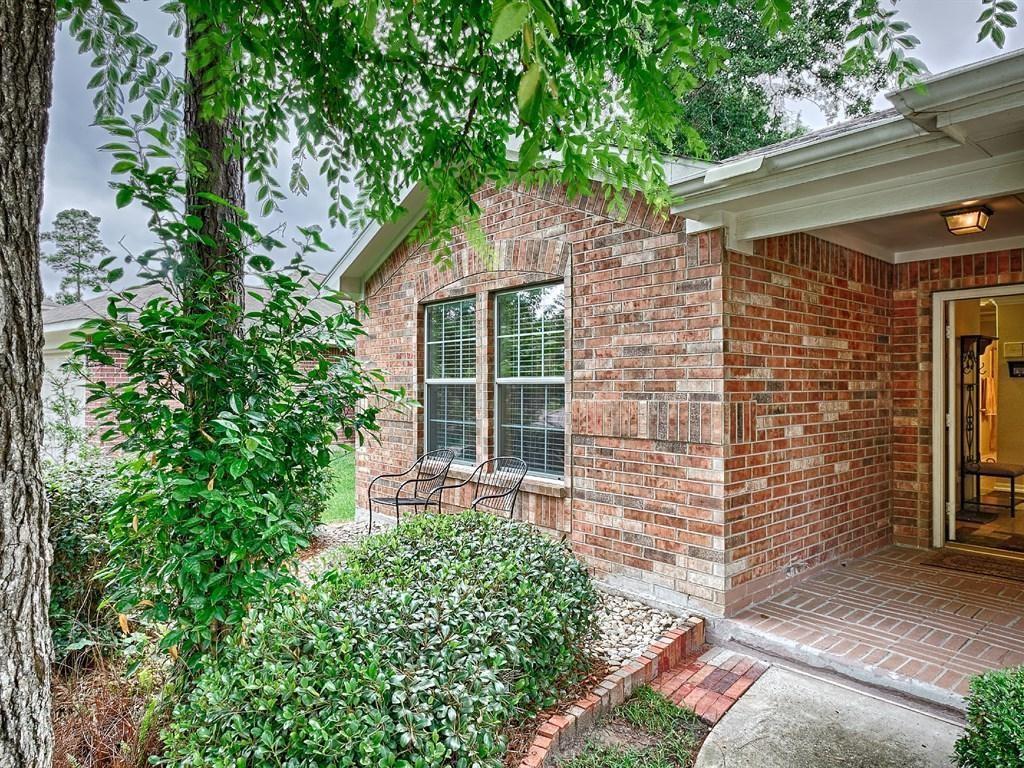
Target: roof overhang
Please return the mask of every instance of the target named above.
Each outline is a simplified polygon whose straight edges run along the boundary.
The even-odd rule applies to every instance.
[[[393,220],[383,223],[374,222],[364,227],[342,256],[333,272],[338,272],[340,291],[358,297],[363,295],[365,282],[392,252],[402,243],[422,217],[426,211],[427,193],[424,186],[417,184],[405,189],[400,200],[401,211]]]
[[[796,232],[838,232],[843,226],[973,200],[1024,193],[1024,51],[1017,51],[927,79],[923,84],[889,94],[895,109],[837,131],[826,131],[803,142],[785,143],[688,177],[672,186],[681,201],[672,211],[687,216],[687,231],[697,232],[724,227],[729,248],[750,253],[754,240]],[[869,225],[845,230],[845,244],[890,262],[934,257],[934,247],[897,250],[872,241]]]

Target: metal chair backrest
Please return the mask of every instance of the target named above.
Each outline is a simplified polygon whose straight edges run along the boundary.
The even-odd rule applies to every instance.
[[[417,461],[416,477],[413,490],[416,498],[425,499],[435,490],[446,483],[448,471],[455,457],[454,451],[450,449],[439,449],[422,455]]]
[[[520,486],[527,472],[527,464],[517,457],[498,457],[484,462],[477,466],[472,505],[473,509],[484,509],[512,517]]]

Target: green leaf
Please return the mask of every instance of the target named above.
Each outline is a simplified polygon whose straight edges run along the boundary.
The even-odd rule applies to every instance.
[[[120,209],[125,207],[130,204],[134,197],[135,191],[131,186],[121,186],[117,192],[115,198],[116,207]]]
[[[537,97],[541,79],[541,70],[539,62],[536,62],[521,76],[517,92],[517,102],[521,116],[524,116],[531,104],[534,103]],[[533,121],[526,120],[528,123]]]
[[[531,11],[528,2],[508,2],[497,15],[494,21],[491,41],[492,45],[497,45],[507,40],[520,32],[526,19]]]

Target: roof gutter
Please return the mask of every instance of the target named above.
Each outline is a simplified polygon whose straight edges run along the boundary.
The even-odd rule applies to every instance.
[[[749,157],[689,176],[672,186],[673,193],[685,199],[673,209],[676,213],[690,212],[794,184],[869,167],[888,161],[885,149],[919,145],[916,151],[923,154],[964,142],[953,123],[963,111],[963,105],[975,105],[975,110],[992,111],[1006,107],[1008,101],[1024,100],[1024,49],[928,78],[923,83],[887,94],[897,111],[890,117],[847,132],[824,137],[820,141],[774,150],[769,146],[761,156]],[[791,182],[785,178],[791,171],[820,164],[819,171],[792,175]]]
[[[792,171],[818,165],[822,166],[820,172],[801,176],[795,183],[802,183],[833,172],[827,166],[846,158],[846,171],[851,171],[885,162],[885,159],[865,154],[870,150],[884,149],[915,141],[928,136],[928,132],[897,114],[888,119],[866,126],[862,129],[830,137],[821,141],[742,159],[731,163],[727,161],[722,165],[688,177],[672,186],[672,192],[684,200],[673,209],[675,213],[761,192],[769,177],[775,178]],[[779,180],[773,187],[787,186]]]

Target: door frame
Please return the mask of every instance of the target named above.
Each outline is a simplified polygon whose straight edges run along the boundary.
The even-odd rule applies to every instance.
[[[965,299],[997,298],[1003,296],[1024,294],[1024,283],[932,292],[931,322],[932,404],[932,476],[931,480],[932,500],[932,547],[941,548],[951,539],[946,536],[952,529],[951,537],[955,537],[955,497],[956,470],[955,441],[947,440],[946,432],[955,428],[957,414],[951,412],[955,399],[952,395],[956,379],[956,358],[953,342],[954,338],[946,336],[946,328],[954,328],[955,314],[953,302]]]

